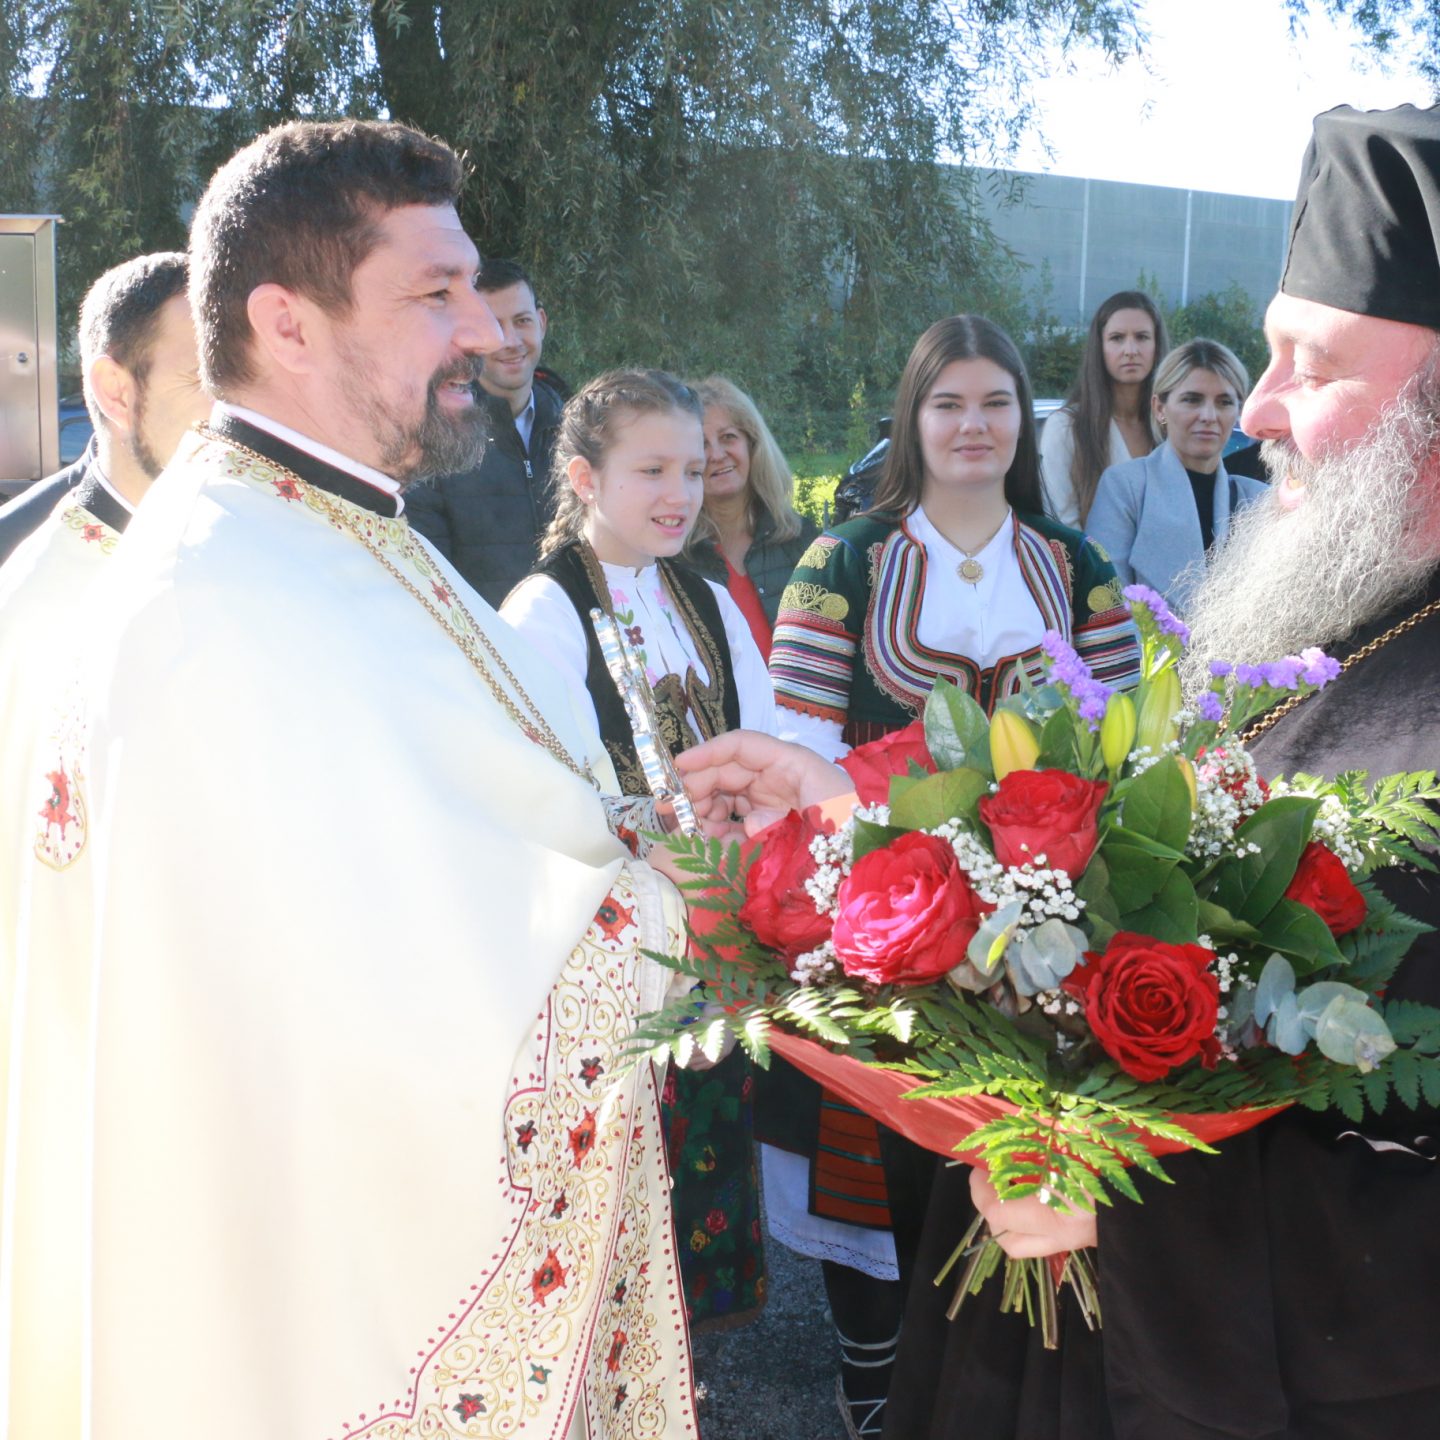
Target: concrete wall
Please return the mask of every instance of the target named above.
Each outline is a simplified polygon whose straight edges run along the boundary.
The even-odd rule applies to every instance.
[[[1050,265],[1054,310],[1062,322],[1084,325],[1099,302],[1117,290],[1133,288],[1141,272],[1157,278],[1168,302],[1182,304],[1197,296],[1239,284],[1262,310],[1276,289],[1284,256],[1291,205],[1284,201],[1061,176],[1000,171],[981,173],[979,188],[987,214],[998,236],[1038,275],[1045,261]],[[1018,189],[1020,199],[1010,204],[1007,197]]]

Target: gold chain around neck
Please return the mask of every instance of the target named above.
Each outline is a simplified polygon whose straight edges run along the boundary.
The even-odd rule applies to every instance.
[[[1380,649],[1395,638],[1411,629],[1440,609],[1440,599],[1436,599],[1413,613],[1347,657],[1341,664],[1342,674]],[[1259,718],[1247,727],[1241,739],[1247,745],[1267,731],[1284,716],[1317,692],[1313,690],[1295,694]]]
[[[353,510],[321,488],[310,484],[293,471],[226,435],[202,425],[197,427],[206,437],[244,453],[267,468],[277,470],[295,482],[309,504],[327,516],[331,523],[356,539],[430,615],[458,647],[518,729],[568,769],[599,791],[599,785],[588,763],[578,764],[566,749],[486,633],[457,596],[452,596],[452,605],[467,621],[470,634],[459,633],[440,610],[385,554],[363,530]],[[513,696],[497,679],[489,666],[492,660],[512,690]],[[487,654],[483,656],[475,644],[476,637]]]

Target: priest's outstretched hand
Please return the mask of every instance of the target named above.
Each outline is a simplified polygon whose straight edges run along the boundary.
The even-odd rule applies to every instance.
[[[1040,1258],[1095,1246],[1097,1242],[1096,1218],[1093,1212],[1080,1210],[1072,1211],[1061,1205],[1048,1204],[1033,1196],[1011,1201],[1001,1201],[984,1166],[977,1166],[971,1171],[970,1186],[972,1200],[989,1225],[990,1231],[1006,1254],[1013,1259]]]
[[[853,791],[853,782],[843,770],[805,747],[754,731],[734,730],[683,752],[675,758],[704,834],[723,839],[755,834],[787,813]]]

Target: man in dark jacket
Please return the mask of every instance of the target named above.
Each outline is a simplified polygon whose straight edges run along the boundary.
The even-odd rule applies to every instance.
[[[538,557],[538,540],[553,511],[548,491],[550,456],[564,398],[559,389],[536,375],[547,327],[546,312],[536,301],[532,282],[519,264],[508,260],[487,260],[478,272],[477,285],[505,335],[503,349],[486,356],[480,386],[489,421],[484,456],[476,468],[412,487],[405,497],[405,511],[412,527],[426,537],[491,605],[498,607],[513,586],[530,572]]]

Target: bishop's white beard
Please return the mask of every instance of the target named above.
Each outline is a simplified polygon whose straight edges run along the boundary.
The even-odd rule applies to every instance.
[[[1208,685],[1210,660],[1257,664],[1340,639],[1421,591],[1435,566],[1436,460],[1440,455],[1440,365],[1438,356],[1428,363],[1361,442],[1346,452],[1308,461],[1287,441],[1266,441],[1261,454],[1276,481],[1287,472],[1306,488],[1304,499],[1295,510],[1282,509],[1274,489],[1248,506],[1235,519],[1186,615],[1193,634],[1181,673],[1187,695]]]

